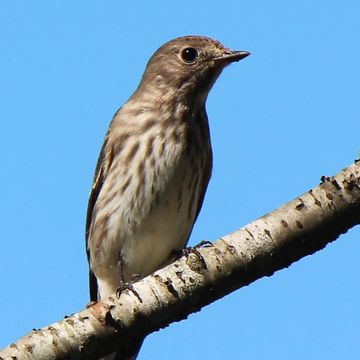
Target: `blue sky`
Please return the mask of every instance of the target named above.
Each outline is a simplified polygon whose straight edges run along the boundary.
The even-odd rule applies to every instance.
[[[0,246],[0,272],[2,320],[0,324],[0,348],[31,330],[51,323],[83,308],[88,301],[87,270],[83,236],[87,198],[100,145],[112,115],[136,87],[149,57],[165,41],[185,34],[199,34],[216,38],[232,49],[251,51],[251,56],[225,70],[210,94],[207,105],[214,151],[214,172],[204,205],[191,239],[192,244],[204,239],[213,240],[238,228],[318,184],[321,176],[334,174],[352,162],[360,152],[360,106],[359,39],[360,5],[358,1],[224,1],[217,3],[184,0],[180,2],[158,1],[128,4],[117,1],[12,1],[0,2],[0,113],[2,126],[0,148],[2,156],[0,217],[2,232]],[[321,359],[359,359],[360,311],[359,271],[360,231],[356,227],[321,252],[236,292],[182,321],[148,337],[138,359]]]

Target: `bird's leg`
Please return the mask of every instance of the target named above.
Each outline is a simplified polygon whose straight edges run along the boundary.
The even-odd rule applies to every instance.
[[[120,282],[119,286],[116,290],[116,294],[119,299],[121,295],[124,290],[126,290],[130,291],[136,296],[138,300],[142,303],[142,300],[138,293],[134,288],[132,284],[135,281],[125,281],[124,279],[123,266],[123,259],[120,253],[119,254],[119,260],[117,264],[118,269],[120,274]],[[132,279],[141,277],[137,274],[133,274],[131,277]]]

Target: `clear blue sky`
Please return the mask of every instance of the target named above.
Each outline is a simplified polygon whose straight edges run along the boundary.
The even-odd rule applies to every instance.
[[[359,39],[360,1],[229,1],[152,1],[148,2],[92,1],[13,1],[0,1],[0,49],[1,178],[0,307],[0,348],[35,328],[42,327],[84,307],[88,300],[87,271],[83,234],[87,199],[95,164],[105,131],[113,114],[135,89],[148,59],[156,48],[169,39],[185,34],[198,34],[214,37],[233,49],[252,51],[250,57],[226,69],[210,94],[207,105],[214,151],[214,172],[204,205],[191,239],[191,244],[203,239],[213,240],[238,228],[318,184],[321,176],[334,174],[352,162],[358,155],[360,146],[360,44]],[[232,294],[183,321],[148,337],[138,360],[149,359],[359,359],[360,311],[359,267],[360,231],[356,228],[320,252]]]

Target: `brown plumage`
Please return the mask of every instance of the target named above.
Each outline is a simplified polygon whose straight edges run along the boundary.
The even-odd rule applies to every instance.
[[[89,199],[86,227],[87,252],[90,268],[90,290],[91,300],[97,301],[115,292],[122,282],[131,282],[134,276],[143,277],[151,273],[166,263],[174,252],[178,251],[186,245],[194,223],[200,210],[211,174],[212,162],[211,144],[205,105],[206,98],[212,86],[224,67],[230,63],[246,57],[250,53],[228,50],[218,42],[208,38],[196,36],[186,36],[170,41],[158,49],[149,61],[139,86],[132,96],[116,113],[109,127],[99,158]],[[127,359],[138,352],[133,349],[119,349],[116,359]]]

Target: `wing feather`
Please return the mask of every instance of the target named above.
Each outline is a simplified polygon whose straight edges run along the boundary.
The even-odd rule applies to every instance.
[[[90,233],[93,217],[93,212],[96,202],[113,160],[113,147],[109,143],[109,137],[107,133],[102,147],[100,153],[95,171],[93,182],[90,193],[88,201],[85,235],[87,256],[90,265],[90,260],[89,241]],[[89,268],[89,281],[90,297],[91,301],[98,301],[98,290],[97,281],[95,276],[93,272]]]

